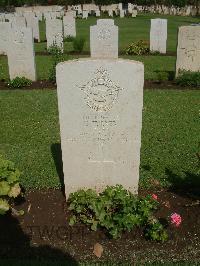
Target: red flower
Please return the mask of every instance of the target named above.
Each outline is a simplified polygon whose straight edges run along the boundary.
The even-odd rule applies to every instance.
[[[171,224],[175,225],[177,227],[181,224],[182,220],[181,216],[179,214],[175,213],[173,213],[170,218],[171,218]]]
[[[152,194],[152,198],[157,201],[158,200],[158,196],[156,194]]]

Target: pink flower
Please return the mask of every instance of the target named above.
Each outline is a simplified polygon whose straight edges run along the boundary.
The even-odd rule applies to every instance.
[[[171,224],[173,224],[177,227],[181,224],[182,220],[181,216],[179,214],[175,213],[171,214],[171,218],[170,216],[171,220]]]
[[[158,200],[158,196],[156,194],[152,194],[152,198],[155,200]]]

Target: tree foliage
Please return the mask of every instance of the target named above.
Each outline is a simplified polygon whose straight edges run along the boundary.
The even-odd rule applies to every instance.
[[[182,7],[186,5],[190,5],[191,4],[197,6],[200,4],[200,0],[122,0],[124,1],[118,0],[95,0],[94,2],[99,5],[107,5],[121,2],[125,4],[127,3],[131,3],[139,5],[148,5],[146,6],[157,4],[161,4],[169,6],[173,5],[175,6]],[[35,5],[64,5],[81,4],[90,3],[93,1],[89,0],[0,0],[0,5],[1,7],[12,6]]]

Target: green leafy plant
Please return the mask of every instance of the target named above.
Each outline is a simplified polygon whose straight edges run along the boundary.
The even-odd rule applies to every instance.
[[[150,196],[144,198],[140,198],[134,195],[130,192],[126,190],[120,185],[108,187],[102,192],[98,196],[96,192],[90,189],[86,190],[80,190],[74,193],[71,193],[69,197],[69,211],[70,209],[72,214],[69,223],[71,225],[80,222],[90,226],[91,230],[96,231],[98,227],[105,228],[110,235],[115,239],[121,236],[122,232],[126,231],[130,231],[137,226],[141,226],[145,228],[149,228],[153,216],[153,212],[158,208],[158,202]],[[159,232],[160,235],[167,234],[161,224],[157,220],[157,224],[160,225]],[[148,237],[152,239],[152,235],[155,236],[152,233],[148,233]],[[155,240],[161,241],[165,238],[158,237]],[[154,227],[151,226],[151,231],[154,231]],[[155,230],[158,231],[157,227]]]
[[[129,45],[127,49],[126,47],[125,53],[128,55],[141,55],[148,54],[149,52],[149,45],[148,41],[143,40],[139,40],[139,41],[134,42]]]
[[[181,86],[195,87],[200,88],[200,72],[183,71],[182,71],[178,74],[180,74],[176,79],[176,83]]]
[[[156,80],[159,82],[165,81],[169,80],[169,73],[165,71],[155,71],[156,73]]]
[[[8,86],[14,89],[26,87],[31,85],[32,83],[32,81],[24,77],[17,77],[13,79],[8,83]]]
[[[85,38],[81,37],[77,37],[73,39],[73,48],[75,52],[82,53],[85,43]]]
[[[56,82],[56,65],[59,63],[64,61],[64,59],[63,52],[61,48],[55,45],[54,45],[50,47],[49,46],[48,52],[51,54],[52,58],[52,66],[49,72],[49,80],[53,82]]]
[[[10,209],[15,211],[15,213],[18,212],[11,207],[12,200],[18,197],[21,193],[21,189],[19,181],[20,173],[20,172],[15,166],[13,162],[6,160],[1,156],[0,157],[0,215],[3,215],[10,210]],[[23,211],[20,211],[19,214],[23,214]]]
[[[147,226],[145,235],[146,237],[155,241],[159,241],[163,242],[167,240],[168,239],[168,235],[162,224],[155,218],[151,218],[153,219],[149,219],[149,225]]]

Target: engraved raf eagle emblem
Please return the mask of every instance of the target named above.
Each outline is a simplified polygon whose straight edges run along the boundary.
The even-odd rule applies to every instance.
[[[78,87],[84,92],[85,96],[85,99],[88,106],[92,109],[99,112],[105,112],[110,110],[117,99],[119,95],[120,90],[123,90],[119,86],[114,83],[110,78],[107,70],[102,67],[95,72],[95,77],[93,78],[85,84]]]

